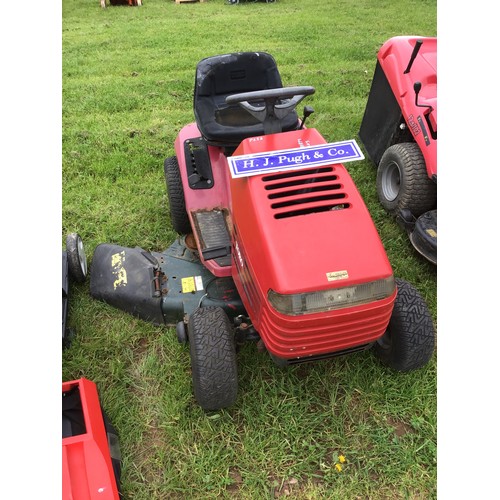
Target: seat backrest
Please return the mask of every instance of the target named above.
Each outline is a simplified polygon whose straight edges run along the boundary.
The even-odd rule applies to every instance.
[[[281,79],[274,58],[267,53],[249,52],[244,52],[214,56],[204,59],[197,65],[195,94],[199,96],[222,95],[227,95],[242,92],[282,87]]]
[[[194,98],[194,112],[199,130],[209,143],[230,145],[237,144],[246,137],[264,134],[262,124],[238,105],[227,105],[225,99],[228,95],[245,92],[283,87],[275,59],[269,54],[262,52],[241,52],[208,57],[198,63],[196,71]],[[294,112],[284,125],[284,130],[295,128],[298,121],[298,116]]]

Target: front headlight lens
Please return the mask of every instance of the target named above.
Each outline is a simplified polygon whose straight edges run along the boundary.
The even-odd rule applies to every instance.
[[[315,313],[355,306],[375,301],[384,299],[391,296],[395,289],[395,281],[393,275],[387,278],[357,285],[301,294],[279,294],[271,289],[268,293],[268,299],[273,308],[282,314],[291,315],[298,315]]]

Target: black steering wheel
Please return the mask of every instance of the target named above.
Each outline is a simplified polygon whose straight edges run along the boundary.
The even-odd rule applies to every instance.
[[[294,110],[296,107],[306,96],[314,94],[315,88],[311,86],[297,86],[262,90],[235,94],[226,97],[226,104],[238,104],[260,121],[264,126],[264,134],[278,133],[282,131],[281,120]]]

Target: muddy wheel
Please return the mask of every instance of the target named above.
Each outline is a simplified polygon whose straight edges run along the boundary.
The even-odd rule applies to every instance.
[[[436,204],[437,191],[435,183],[428,177],[424,159],[419,147],[416,143],[400,143],[387,148],[380,161],[377,173],[377,191],[380,202],[389,213],[397,214],[401,209],[409,209],[415,217],[434,208]]]
[[[195,310],[189,319],[188,330],[190,349],[193,385],[195,398],[200,406],[205,410],[216,410],[231,406],[236,400],[238,388],[236,354],[233,330],[228,317],[221,307],[203,307]]]
[[[396,278],[397,294],[392,315],[387,329],[383,336],[378,339],[373,348],[376,355],[383,363],[397,371],[405,372],[417,369],[425,365],[430,359],[434,351],[435,339],[435,333],[432,318],[425,302],[416,289],[409,283],[401,279]]]
[[[188,234],[192,232],[188,215],[186,210],[183,186],[177,158],[175,156],[166,158],[164,165],[164,169],[170,208],[170,214],[172,225],[175,231],[180,234]]]
[[[84,282],[87,275],[87,261],[82,239],[77,233],[72,233],[67,235],[66,242],[66,249],[68,261],[68,269],[71,276],[76,282]]]

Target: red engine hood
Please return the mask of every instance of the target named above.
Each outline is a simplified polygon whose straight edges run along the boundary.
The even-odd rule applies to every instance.
[[[243,258],[263,296],[271,289],[279,293],[300,293],[342,287],[392,276],[392,270],[379,236],[364,202],[345,167],[339,163],[320,167],[296,169],[290,171],[235,179],[231,179],[232,209],[238,248],[235,257],[236,266]],[[244,155],[327,143],[314,128],[244,140],[234,155]]]

